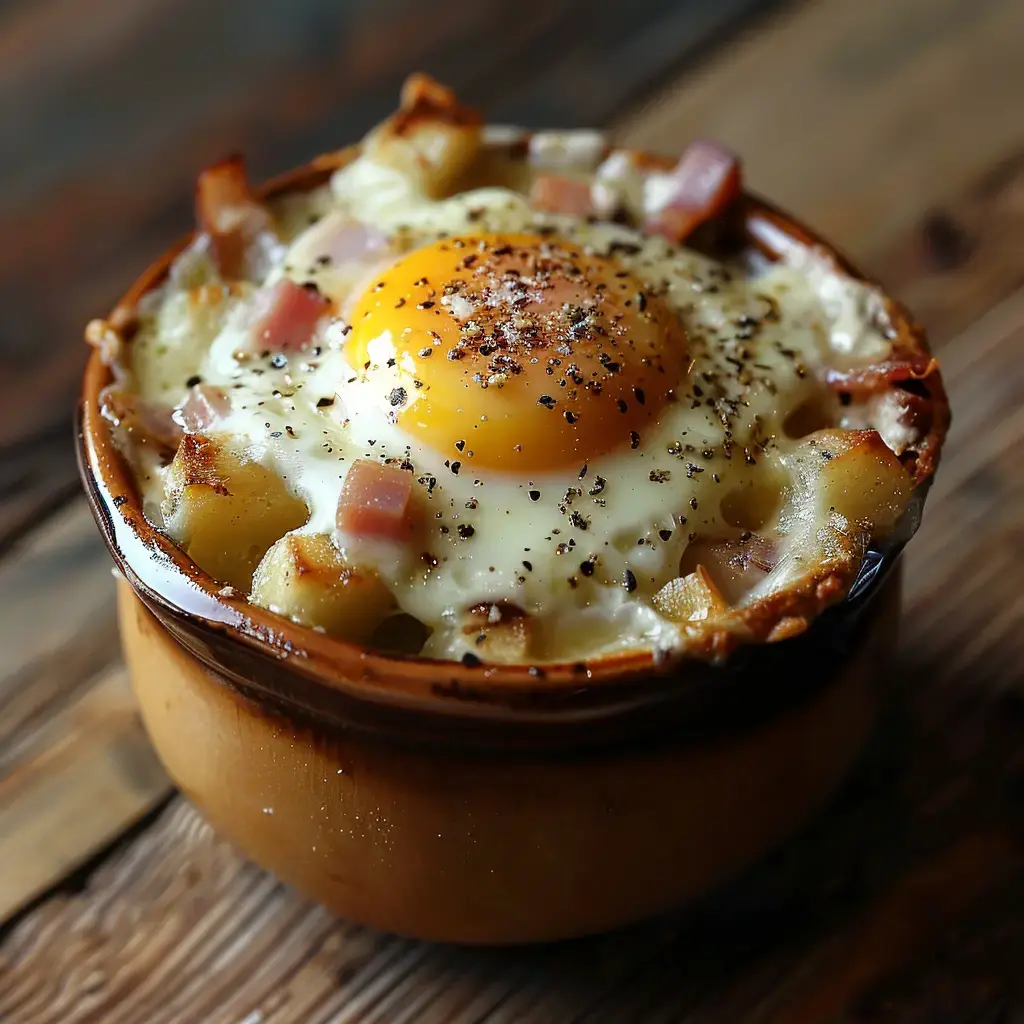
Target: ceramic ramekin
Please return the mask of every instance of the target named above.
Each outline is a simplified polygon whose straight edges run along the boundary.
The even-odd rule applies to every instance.
[[[79,421],[81,470],[93,511],[124,581],[119,584],[119,612],[125,655],[146,727],[170,775],[219,830],[254,860],[338,914],[403,935],[468,943],[515,943],[564,938],[604,930],[680,905],[730,878],[790,833],[828,798],[854,762],[884,695],[884,663],[897,635],[899,539],[869,557],[849,596],[795,638],[739,649],[722,664],[683,659],[657,665],[651,655],[619,655],[588,663],[544,667],[467,665],[385,655],[326,637],[228,595],[143,517],[138,491],[99,407],[99,395],[112,376],[96,353],[87,368]],[[793,240],[822,247],[845,273],[860,274],[789,216],[747,195],[726,223],[701,243],[710,248],[747,246],[771,258]],[[917,475],[916,516],[949,418],[940,379],[935,373],[915,386],[934,401],[929,467]],[[355,151],[328,156],[267,186],[267,195],[318,185]],[[151,266],[118,306],[127,321],[140,296],[162,280],[180,244]],[[924,341],[901,307],[890,304],[894,329],[918,346]]]

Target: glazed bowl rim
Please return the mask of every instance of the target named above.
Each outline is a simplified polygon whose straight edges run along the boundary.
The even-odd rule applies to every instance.
[[[666,678],[679,688],[682,673],[695,679],[713,677],[725,667],[742,665],[752,650],[765,646],[784,649],[803,638],[751,645],[730,654],[723,667],[680,651],[661,658],[654,650],[617,652],[584,661],[546,664],[474,664],[383,652],[332,637],[290,621],[232,594],[200,569],[144,516],[131,469],[116,447],[110,422],[99,413],[99,394],[112,380],[112,370],[94,350],[87,364],[78,412],[79,465],[90,505],[116,565],[141,600],[181,644],[206,665],[243,689],[251,682],[248,673],[230,669],[223,656],[225,646],[240,645],[280,668],[298,685],[255,687],[265,696],[316,710],[324,703],[313,692],[319,685],[356,702],[479,719],[500,711],[502,716],[530,720],[606,717],[666,698]],[[747,242],[777,253],[778,242],[803,244],[824,253],[838,272],[878,288],[896,322],[926,346],[923,335],[904,308],[829,243],[772,204],[746,191],[742,200]],[[258,190],[263,199],[318,187],[361,150],[358,144],[325,155],[269,181]],[[814,635],[822,619],[840,614],[846,606],[871,599],[901,552],[906,536],[887,546],[866,568],[844,599],[816,615],[806,632]],[[171,246],[148,267],[114,308],[130,314],[140,297],[164,281],[173,259],[192,241],[194,232]],[[930,472],[915,490],[915,525],[931,478]],[[647,157],[662,167],[672,166],[670,158]],[[162,584],[170,581],[176,597],[170,598]],[[944,426],[937,435],[936,450],[941,447]],[[938,396],[945,399],[936,373]]]

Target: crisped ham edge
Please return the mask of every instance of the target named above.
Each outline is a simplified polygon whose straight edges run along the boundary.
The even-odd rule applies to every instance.
[[[357,538],[405,541],[412,533],[411,500],[414,480],[411,472],[368,459],[356,459],[349,469],[343,482],[337,510],[337,528],[344,534]]]
[[[245,276],[247,250],[261,232],[272,230],[272,221],[269,211],[256,197],[249,185],[242,156],[235,154],[203,170],[196,181],[196,215],[200,230],[209,237],[219,271],[224,279],[238,279]]]
[[[737,200],[742,192],[742,179],[739,159],[723,147],[707,140],[696,140],[687,146],[670,175],[674,180],[675,191],[660,209],[645,212],[646,217],[645,230],[649,233],[660,234],[677,244],[683,243],[701,225],[719,216]]]

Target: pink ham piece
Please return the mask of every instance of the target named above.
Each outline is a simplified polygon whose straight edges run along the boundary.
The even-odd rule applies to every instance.
[[[312,273],[334,266],[342,266],[377,261],[388,247],[388,238],[381,231],[353,219],[341,211],[332,211],[304,231],[293,244],[289,258],[292,265],[302,270]]]
[[[589,216],[595,213],[589,182],[554,174],[538,174],[533,180],[529,197],[530,204],[536,209],[544,211],[582,217]]]
[[[262,233],[272,232],[273,226],[269,212],[255,197],[250,189],[241,156],[232,156],[200,172],[196,187],[196,210],[199,227],[210,238],[219,271],[224,279],[239,279],[246,276],[248,250]]]
[[[328,311],[329,303],[320,293],[314,285],[300,285],[288,278],[283,278],[262,293],[257,301],[263,309],[253,326],[252,345],[258,351],[286,351],[300,349],[310,341],[317,322]]]
[[[411,534],[410,501],[413,485],[413,475],[407,471],[366,459],[357,459],[352,465],[344,480],[337,510],[337,525],[339,530],[357,537],[370,537],[399,541],[407,539]]]
[[[678,244],[686,240],[698,226],[719,214],[740,195],[742,187],[739,159],[727,150],[713,142],[698,140],[688,146],[671,174],[673,181],[672,193],[661,209],[651,212],[646,225],[648,232],[662,235]]]
[[[194,433],[205,434],[216,422],[230,411],[230,404],[226,393],[216,385],[198,384],[190,388],[187,396],[174,412],[174,421],[181,425],[186,433]]]

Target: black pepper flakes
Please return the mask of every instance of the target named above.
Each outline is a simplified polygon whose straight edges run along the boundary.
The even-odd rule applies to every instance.
[[[631,449],[635,450],[639,447],[641,439],[640,435],[637,431],[633,430],[630,433],[630,445]]]
[[[403,387],[397,387],[392,389],[388,396],[389,404],[393,407],[399,407],[405,405],[408,399],[407,390]]]
[[[541,492],[536,489],[530,489],[529,494],[530,500],[535,502],[541,499]]]
[[[185,383],[187,388],[191,388],[197,386],[202,383],[202,377],[198,375],[193,375],[188,378]]]
[[[316,404],[316,408],[326,408],[332,406],[335,401],[335,397],[323,397],[318,400]]]
[[[627,568],[623,574],[623,580],[622,584],[626,591],[630,593],[634,592],[637,588],[637,581],[633,572]]]
[[[461,661],[464,666],[471,667],[476,667],[482,664],[482,662],[480,658],[471,652],[465,652],[462,656]]]
[[[463,523],[458,525],[457,530],[460,539],[467,540],[474,536],[475,532],[475,528],[470,524]]]

